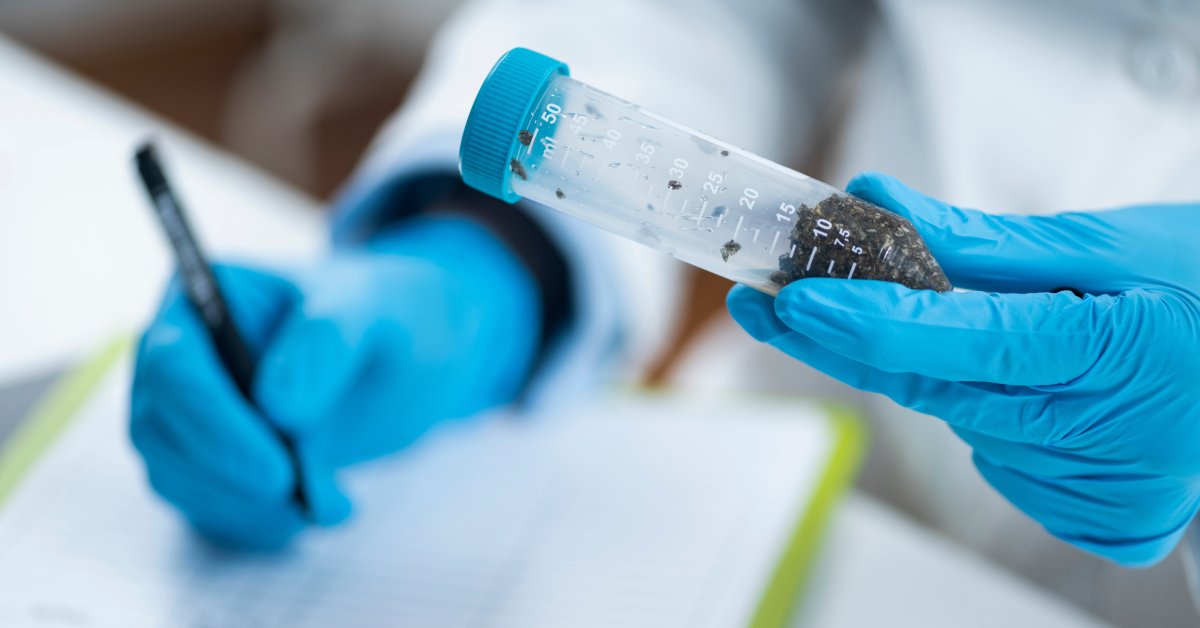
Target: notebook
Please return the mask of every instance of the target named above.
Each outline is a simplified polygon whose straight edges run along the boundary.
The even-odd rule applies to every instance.
[[[863,443],[856,420],[822,405],[792,399],[690,398],[681,395],[616,393],[554,417],[499,414],[445,424],[398,455],[348,469],[341,479],[357,505],[354,517],[342,526],[308,531],[282,553],[238,554],[214,547],[195,537],[173,511],[148,488],[141,463],[126,434],[130,361],[127,343],[117,343],[62,382],[0,450],[0,625],[11,628],[64,626],[210,628],[429,626],[450,627],[623,626],[786,626],[828,514],[852,476]]]

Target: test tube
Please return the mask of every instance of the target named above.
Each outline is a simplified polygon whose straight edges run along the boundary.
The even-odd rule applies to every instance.
[[[794,280],[812,277],[886,280],[917,289],[950,290],[952,286],[914,227],[906,219],[807,176],[666,119],[570,77],[565,64],[529,49],[515,48],[500,58],[482,85],[468,118],[460,149],[460,170],[467,185],[509,202],[527,198],[614,233],[635,240],[702,269],[771,294]]]

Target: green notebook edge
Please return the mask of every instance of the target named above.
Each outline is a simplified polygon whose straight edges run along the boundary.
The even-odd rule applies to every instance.
[[[855,477],[863,456],[866,438],[862,421],[857,413],[843,406],[822,404],[831,423],[835,443],[827,462],[824,474],[776,565],[768,585],[749,624],[750,628],[783,628],[802,599],[808,577],[833,510]],[[95,356],[73,369],[52,387],[0,448],[0,507],[20,483],[27,472],[73,418],[99,384],[132,346],[131,337],[123,335],[108,342]]]
[[[866,430],[859,414],[847,407],[831,404],[822,404],[831,422],[835,443],[827,462],[824,473],[782,554],[756,610],[749,624],[750,628],[783,628],[798,608],[807,589],[807,581],[832,514],[842,496],[853,482],[864,455],[866,444]]]
[[[123,335],[109,341],[89,359],[72,369],[55,383],[0,447],[0,506],[4,503],[21,482],[25,474],[74,417],[99,384],[130,348],[132,341],[129,336]]]

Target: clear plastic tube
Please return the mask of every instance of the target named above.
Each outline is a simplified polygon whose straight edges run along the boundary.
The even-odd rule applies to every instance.
[[[508,142],[502,195],[485,186],[475,186],[509,200],[518,197],[538,202],[612,232],[640,242],[703,269],[772,294],[791,281],[807,277],[832,277],[894,281],[916,289],[950,290],[952,286],[911,224],[905,219],[826,184],[678,124],[558,72],[552,72],[530,96],[523,115],[511,116]],[[468,161],[469,142],[473,141],[472,121],[464,134],[464,179],[473,184]],[[504,81],[503,58],[487,81]],[[474,108],[486,106],[486,83]]]

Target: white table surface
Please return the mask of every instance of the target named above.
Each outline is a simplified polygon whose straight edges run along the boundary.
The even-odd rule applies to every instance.
[[[168,254],[129,163],[136,142],[152,134],[160,138],[167,165],[195,219],[197,233],[215,254],[277,263],[311,257],[324,247],[324,233],[317,203],[127,103],[0,39],[0,386],[35,372],[59,366],[87,353],[116,332],[133,329],[152,312],[170,267]],[[1046,626],[1065,628],[1099,625],[1080,614],[920,528],[868,497],[853,494],[838,510],[797,619],[797,626],[975,627]]]
[[[315,202],[122,101],[76,79],[0,39],[0,384],[80,355],[116,332],[132,329],[152,312],[170,268],[167,247],[130,164],[135,145],[151,135],[160,139],[163,159],[195,221],[195,229],[212,253],[270,260],[298,259],[316,252],[325,240]]]

